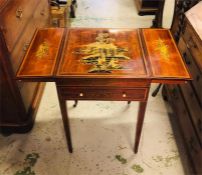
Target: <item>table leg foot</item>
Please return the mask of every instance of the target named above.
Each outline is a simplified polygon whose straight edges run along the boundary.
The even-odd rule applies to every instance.
[[[138,151],[139,144],[142,130],[144,119],[146,109],[147,103],[148,102],[140,102],[140,104],[138,114],[136,129],[135,143],[134,150],[135,155]]]
[[[126,102],[129,104],[132,102],[130,101]]]

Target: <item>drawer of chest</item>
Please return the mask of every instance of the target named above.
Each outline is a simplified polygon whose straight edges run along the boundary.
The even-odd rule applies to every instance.
[[[186,47],[185,43],[182,38],[180,38],[178,46],[187,65],[189,69],[193,79],[191,83],[192,83],[198,98],[201,106],[202,106],[202,89],[201,91],[202,85],[202,72],[201,72],[193,59],[192,55],[190,54],[189,50],[186,49]]]
[[[13,50],[10,54],[11,54],[11,61],[13,68],[14,72],[16,72],[17,71],[22,60],[29,46],[33,35],[36,29],[36,27],[34,23],[30,22],[29,24],[24,31],[22,36],[20,38],[17,44]]]
[[[168,85],[168,90],[170,95],[171,93],[171,99],[170,99],[173,105],[174,109],[175,110],[177,119],[185,141],[189,155],[191,158],[192,163],[194,164],[194,168],[198,171],[201,170],[202,157],[201,151],[201,147],[199,143],[198,139],[195,133],[195,131],[191,123],[190,116],[183,99],[181,96],[181,94],[180,89],[176,86],[172,85]]]
[[[46,26],[48,22],[48,14],[47,10],[48,6],[48,2],[46,1],[41,1],[44,3],[40,3],[39,6],[35,12],[33,16],[24,30],[24,31],[17,43],[17,44],[11,53],[11,60],[14,72],[16,72],[18,69],[19,65],[21,62],[27,50],[36,29],[37,28]],[[39,17],[42,16],[41,18]]]
[[[35,13],[34,11],[33,20],[35,24],[38,28],[45,27],[47,27],[49,24],[49,15],[50,13],[49,8],[49,4],[47,0],[42,0],[44,1],[40,1],[40,3],[37,7]]]
[[[63,87],[57,86],[58,89],[63,98],[64,98],[67,100],[107,100],[114,101],[112,100],[121,101],[129,101],[127,100],[136,101],[145,101],[147,98],[148,93],[148,89],[146,88],[142,88],[124,89],[112,88],[114,89],[109,88],[105,88],[103,87],[99,88],[83,87]]]
[[[188,84],[180,85],[180,87],[182,91],[183,96],[185,100],[185,102],[189,111],[192,122],[198,136],[199,140],[202,146],[202,109],[199,104],[194,92],[190,83],[186,83]]]
[[[30,1],[24,0],[11,0],[6,7],[2,10],[0,18],[1,23],[0,21],[1,28],[5,36],[5,37],[9,51],[11,51],[16,43],[17,41],[17,39],[23,30],[26,24],[29,20],[35,9],[37,4],[38,4],[39,0],[28,0]]]
[[[200,69],[202,73],[202,59],[201,61],[202,55],[202,42],[195,33],[195,32],[189,23],[187,23],[185,29],[185,31],[183,33],[183,37],[185,41],[187,47],[190,51],[200,68]]]

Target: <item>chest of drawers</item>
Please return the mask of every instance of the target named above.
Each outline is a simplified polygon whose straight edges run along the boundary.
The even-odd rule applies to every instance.
[[[2,131],[22,132],[31,129],[34,119],[34,114],[36,110],[40,100],[40,95],[44,85],[37,83],[28,83],[16,82],[14,74],[17,70],[22,59],[36,29],[41,27],[48,26],[49,20],[49,7],[48,0],[1,0],[0,3],[0,24],[1,42],[1,46],[0,50],[2,54],[1,61],[1,67],[2,71],[1,78],[1,96],[0,127]]]
[[[200,29],[202,16],[200,12],[202,9],[202,2],[200,2],[186,13],[186,17],[184,23],[183,31],[181,33],[178,44],[178,47],[191,74],[193,79],[192,81],[188,83],[183,85],[173,86],[169,85],[165,86],[163,92],[167,94],[168,99],[172,107],[179,125],[186,147],[190,162],[193,168],[192,174],[197,174],[197,175],[202,173],[202,111],[202,48],[201,27]]]

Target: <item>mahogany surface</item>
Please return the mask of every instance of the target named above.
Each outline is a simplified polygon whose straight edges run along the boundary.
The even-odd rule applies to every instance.
[[[46,31],[48,32],[43,32],[43,30],[39,30],[37,34],[36,32],[35,39],[31,42],[32,47],[30,47],[26,55],[26,59],[22,64],[20,70],[20,72],[25,72],[25,76],[31,76],[34,74],[37,76],[43,75],[44,76],[51,76],[53,73],[56,62],[60,44],[63,36],[64,29],[60,28],[56,29],[50,29]],[[38,53],[40,55],[37,55],[37,49],[41,48],[41,44],[45,44],[43,43],[47,44],[47,54],[46,52],[44,56],[43,53]]]
[[[61,61],[59,65],[60,66],[57,73],[57,76],[82,76],[93,77],[98,76],[100,77],[104,75],[100,73],[96,74],[89,74],[88,71],[92,65],[82,64],[80,62],[82,55],[76,54],[75,53],[79,48],[86,45],[86,44],[95,42],[96,36],[100,33],[109,33],[110,37],[115,40],[114,42],[116,46],[120,47],[125,48],[129,51],[125,55],[132,59],[121,63],[125,70],[114,70],[112,74],[107,74],[111,77],[125,76],[142,77],[147,77],[148,75],[143,58],[143,55],[138,36],[139,30],[125,29],[72,29],[69,31],[69,35],[66,41],[64,48],[63,56]]]
[[[36,34],[17,74],[17,78],[26,81],[52,81],[56,82],[57,91],[69,150],[71,152],[73,151],[67,110],[65,104],[65,100],[99,100],[122,101],[140,101],[136,131],[136,135],[134,151],[137,154],[141,134],[149,91],[152,81],[157,81],[163,83],[177,83],[186,81],[190,79],[190,75],[185,66],[169,31],[164,29],[76,29],[40,29]]]
[[[162,78],[171,77],[175,78],[177,74],[177,79],[184,78],[189,78],[190,76],[186,69],[185,65],[175,44],[169,31],[160,29],[154,29],[156,30],[150,29],[143,29],[143,36],[145,40],[145,44],[147,49],[147,53],[146,51],[148,61],[151,65],[152,73],[153,78]]]
[[[32,8],[36,6],[39,1],[39,0],[32,1],[22,0],[21,1],[17,0],[12,0],[12,4],[7,5],[2,11],[1,21],[1,26],[3,27],[3,31],[5,35],[5,36],[9,51],[12,51],[17,41],[18,33],[24,29],[28,19],[31,18],[32,13]],[[13,30],[13,28],[15,25],[15,30]]]
[[[91,29],[68,29],[64,31],[64,29],[40,29],[35,36],[28,53],[26,55],[17,76],[21,79],[26,78],[29,80],[35,78],[51,76],[55,78],[61,77],[66,78],[73,77],[112,78],[144,78],[153,80],[162,79],[162,81],[169,80],[186,80],[190,79],[190,76],[169,31],[165,29]],[[92,65],[87,64],[83,64],[81,59],[85,54],[77,54],[79,49],[95,42],[96,40],[96,36],[100,33],[107,33],[114,41],[115,46],[127,49],[125,55],[131,59],[118,63],[124,68],[120,70],[114,70],[109,73],[87,73]],[[39,59],[36,56],[36,51],[45,40],[49,45],[49,53],[47,53]],[[59,61],[59,65],[51,62],[52,59]],[[61,51],[57,59],[55,55],[57,51]],[[61,36],[65,41],[61,43]],[[53,32],[55,36],[48,33]],[[54,67],[55,65],[55,71],[53,72]],[[54,50],[54,53],[50,53]]]

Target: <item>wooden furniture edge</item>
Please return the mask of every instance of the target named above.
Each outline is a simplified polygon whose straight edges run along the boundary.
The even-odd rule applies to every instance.
[[[45,85],[45,83],[39,83],[35,94],[33,99],[32,104],[29,109],[27,113],[29,120],[25,121],[20,124],[7,123],[1,124],[0,125],[0,131],[1,133],[7,135],[5,134],[20,133],[26,133],[30,131],[33,127],[35,120],[36,116],[41,100],[44,91]],[[33,117],[30,117],[31,116]]]

